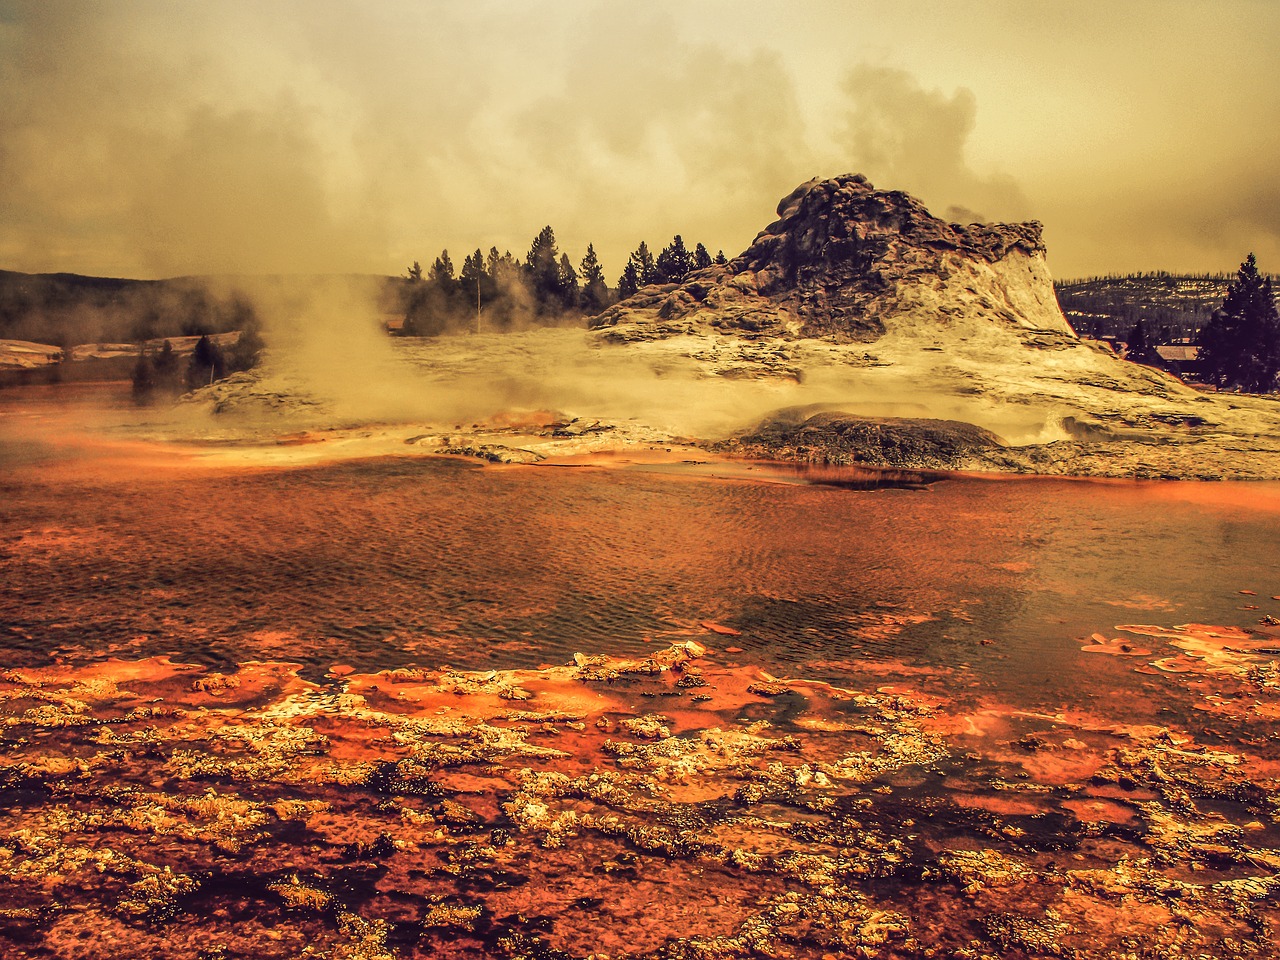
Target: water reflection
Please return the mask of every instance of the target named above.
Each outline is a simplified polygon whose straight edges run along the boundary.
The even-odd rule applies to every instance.
[[[166,471],[124,476],[71,462],[9,469],[0,535],[6,655],[34,663],[55,652],[82,655],[177,653],[209,663],[278,656],[320,664],[339,659],[371,669],[414,662],[479,668],[561,662],[579,648],[631,654],[708,618],[743,632],[736,644],[765,664],[837,664],[870,657],[951,666],[1028,695],[1060,696],[1079,656],[1075,639],[1124,621],[1249,623],[1238,589],[1275,593],[1258,564],[1280,534],[1280,515],[1251,513],[1227,497],[1219,504],[1172,499],[1163,485],[1096,484],[1064,481],[951,479],[922,490],[886,489],[863,493],[821,485],[748,481],[618,470],[485,469],[459,460],[383,459],[285,471]]]

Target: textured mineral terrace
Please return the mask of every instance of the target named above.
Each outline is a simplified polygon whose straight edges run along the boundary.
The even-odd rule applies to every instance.
[[[1099,655],[1127,658],[1166,687],[1149,704],[1100,700],[1098,708],[1041,715],[957,689],[952,671],[866,663],[846,687],[767,675],[736,659],[734,630],[707,621],[664,650],[630,660],[578,653],[569,664],[535,670],[472,672],[404,668],[367,674],[333,663],[323,682],[308,682],[290,662],[251,662],[221,673],[160,658],[2,672],[0,682],[5,817],[0,827],[0,951],[7,957],[333,958],[490,957],[562,958],[871,957],[1273,957],[1280,887],[1280,754],[1269,731],[1280,714],[1276,632],[1130,626],[1088,642]],[[1133,722],[1160,703],[1209,714],[1222,731],[1198,740],[1166,709],[1167,723]]]

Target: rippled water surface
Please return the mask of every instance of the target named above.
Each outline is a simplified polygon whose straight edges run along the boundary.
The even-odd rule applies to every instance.
[[[51,656],[164,654],[206,663],[279,658],[325,667],[340,661],[366,670],[409,663],[476,668],[560,663],[579,650],[631,654],[708,620],[742,632],[731,641],[747,660],[834,678],[848,661],[882,658],[967,669],[975,680],[1054,700],[1075,680],[1083,638],[1118,624],[1253,623],[1276,604],[1275,544],[1280,541],[1280,486],[954,478],[920,489],[851,490],[828,485],[737,479],[620,469],[480,466],[465,461],[424,458],[380,459],[283,470],[175,468],[133,459],[80,458],[10,430],[0,497],[0,643],[9,662],[39,663]]]

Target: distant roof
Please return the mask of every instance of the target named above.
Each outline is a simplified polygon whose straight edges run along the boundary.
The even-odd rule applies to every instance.
[[[1193,361],[1199,358],[1199,346],[1173,345],[1162,345],[1155,348],[1158,355],[1163,359],[1169,361]]]

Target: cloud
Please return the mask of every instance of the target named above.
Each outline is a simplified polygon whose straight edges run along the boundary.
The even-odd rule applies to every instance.
[[[209,54],[218,31],[202,32],[200,23],[186,25],[199,40],[185,38],[167,7],[139,5],[120,16],[117,10],[68,3],[25,7],[19,23],[6,25],[0,50],[6,99],[0,110],[0,140],[7,174],[0,189],[0,206],[9,227],[0,241],[0,255],[20,266],[47,266],[155,276],[186,272],[340,270],[363,269],[386,258],[378,218],[356,215],[342,194],[352,183],[336,182],[316,112],[283,87],[245,98],[227,64]]]
[[[637,12],[624,35],[618,33],[616,20],[602,8],[590,20],[569,54],[560,90],[539,97],[513,116],[511,151],[560,208],[555,215],[581,237],[603,220],[607,233],[594,241],[620,270],[625,254],[642,239],[661,246],[677,231],[693,242],[742,248],[769,217],[774,200],[811,175],[813,159],[791,75],[779,55],[762,50],[734,56],[711,45],[683,42],[676,21],[663,14]]]
[[[1264,150],[1225,156],[1220,152],[1201,155],[1175,175],[1154,179],[1150,168],[1137,165],[1106,179],[1078,179],[1072,183],[1071,203],[1056,197],[1046,205],[1047,238],[1051,262],[1072,263],[1071,277],[1120,271],[1162,269],[1178,272],[1233,272],[1249,252],[1256,252],[1261,270],[1280,273],[1280,192]]]
[[[553,223],[573,260],[593,241],[612,273],[641,238],[660,245],[676,232],[736,252],[767,218],[774,199],[814,172],[792,78],[780,56],[762,49],[737,54],[680,39],[680,23],[668,13],[633,11],[623,32],[615,8],[592,4],[562,40],[555,20],[493,6],[454,12],[416,3],[379,6],[353,24],[350,7],[333,3],[183,7],[145,1],[114,9],[73,1],[50,5],[0,1],[0,78],[8,95],[0,105],[0,145],[7,175],[0,184],[0,254],[5,266],[157,276],[176,273],[394,270],[399,260],[426,259],[444,246],[524,249],[542,224]]]
[[[735,255],[767,221],[778,198],[809,178],[861,170],[880,187],[910,190],[939,214],[957,219],[1044,219],[1057,261],[1074,269],[1177,266],[1156,258],[1181,249],[1204,269],[1255,243],[1275,249],[1275,199],[1264,187],[1276,162],[1277,94],[1259,80],[1268,31],[1187,4],[1168,14],[1170,37],[1148,39],[1151,11],[1097,12],[1097,41],[1066,66],[1059,49],[1087,30],[1064,14],[1061,34],[1034,29],[1009,6],[1007,23],[979,24],[963,13],[922,24],[911,5],[872,5],[854,17],[846,4],[816,2],[801,15],[760,0],[689,6],[658,0],[640,6],[582,0],[450,4],[395,0],[359,7],[344,0],[197,3],[0,0],[0,267],[140,276],[227,271],[401,271],[408,262],[495,245],[520,255],[547,222],[573,261],[593,242],[612,282],[641,238],[660,248],[674,233]],[[1242,51],[1227,62],[1204,60],[1210,35],[1216,48]],[[1016,179],[980,162],[996,146]],[[1140,55],[1159,41],[1162,72]],[[955,54],[980,42],[991,52],[981,58]],[[1118,195],[1116,217],[1103,205],[1111,191]]]
[[[193,262],[210,272],[343,272],[380,263],[379,248],[386,246],[376,219],[338,211],[338,202],[329,194],[321,151],[299,105],[284,99],[272,109],[221,111],[208,106],[193,109],[183,124],[150,150],[128,174],[128,215],[122,219],[123,240],[134,247],[147,265],[159,273],[180,273]]]
[[[998,174],[982,175],[970,168],[965,151],[977,118],[977,101],[971,90],[961,87],[949,96],[941,91],[924,89],[913,75],[902,69],[861,64],[847,73],[841,87],[848,99],[848,108],[838,140],[853,165],[880,187],[907,190],[920,198],[933,209],[958,220],[1015,220],[1024,218],[1030,205],[1014,178]]]

